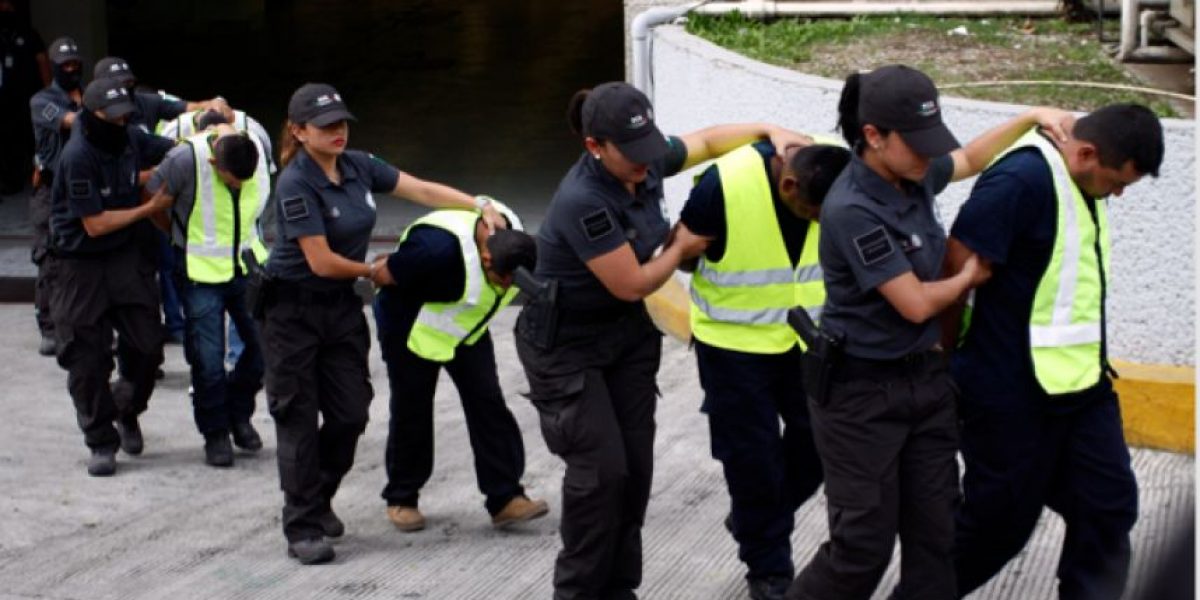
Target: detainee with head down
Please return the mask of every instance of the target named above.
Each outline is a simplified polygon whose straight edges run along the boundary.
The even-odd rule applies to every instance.
[[[787,322],[788,309],[801,306],[817,320],[826,295],[817,252],[820,233],[818,218],[825,193],[849,160],[850,153],[835,140],[817,139],[818,144],[788,147],[781,155],[766,141],[746,145],[721,157],[698,178],[680,215],[682,225],[709,240],[692,277],[690,323],[704,397],[701,409],[708,417],[713,457],[722,463],[730,501],[730,513],[724,524],[738,543],[738,557],[746,564],[749,593],[753,600],[782,598],[794,575],[791,540],[796,510],[816,491],[822,480],[821,466],[812,439],[801,371],[802,340]]]
[[[1109,364],[1106,301],[1112,281],[1107,203],[1146,175],[1157,176],[1164,154],[1163,130],[1156,116],[1144,106],[1118,103],[1097,110],[1068,125],[1066,140],[1031,132],[1015,142],[979,179],[952,227],[948,258],[950,269],[973,259],[992,277],[975,291],[961,337],[957,318],[949,321],[944,337],[948,344],[960,338],[951,369],[963,395],[960,401],[964,500],[957,513],[955,559],[960,597],[983,585],[1025,546],[1046,506],[1061,516],[1067,528],[1057,570],[1060,598],[1116,599],[1122,596],[1130,565],[1130,531],[1137,519],[1137,489]]]

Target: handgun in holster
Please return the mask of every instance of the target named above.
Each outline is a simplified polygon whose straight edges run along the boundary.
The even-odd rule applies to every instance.
[[[243,261],[247,268],[246,303],[249,310],[255,319],[260,320],[264,318],[267,305],[270,299],[272,278],[257,258],[252,248],[243,248],[240,254]]]
[[[553,349],[558,327],[558,281],[553,279],[541,280],[522,265],[514,270],[514,283],[525,297],[525,306],[517,323],[517,334],[536,348],[544,351]]]
[[[789,325],[797,332],[806,347],[801,359],[801,367],[805,393],[819,405],[825,404],[834,372],[842,358],[844,346],[844,335],[834,334],[820,328],[803,307],[797,307],[789,310],[787,318]]]

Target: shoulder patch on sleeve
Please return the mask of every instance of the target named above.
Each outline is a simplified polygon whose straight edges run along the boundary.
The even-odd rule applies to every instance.
[[[52,103],[47,103],[44,107],[41,114],[44,119],[48,121],[52,121],[62,110],[56,105]]]
[[[85,199],[91,197],[92,193],[92,184],[90,180],[84,179],[73,179],[69,181],[69,194],[71,198]]]
[[[281,206],[284,216],[287,221],[294,221],[309,217],[309,209],[303,197],[299,196],[294,196],[281,200]]]
[[[615,225],[607,209],[601,208],[581,218],[580,222],[589,241],[594,241],[610,233],[615,229]]]
[[[895,250],[890,237],[881,225],[864,234],[854,238],[853,243],[863,264],[868,266],[878,262],[891,255]]]

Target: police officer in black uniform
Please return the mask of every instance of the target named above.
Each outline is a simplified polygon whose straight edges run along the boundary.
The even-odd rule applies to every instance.
[[[153,263],[147,260],[133,235],[132,227],[168,206],[165,202],[142,203],[137,182],[138,171],[158,162],[174,144],[126,125],[134,106],[125,89],[109,79],[90,83],[83,96],[83,106],[55,172],[51,221],[51,251],[57,259],[60,277],[51,291],[51,305],[58,345],[58,363],[68,371],[68,386],[87,445],[93,453],[87,469],[92,476],[112,475],[116,468],[115,453],[118,443],[129,455],[142,452],[142,438],[137,418],[144,411],[154,386],[155,372],[162,361],[161,330],[158,319],[158,296]],[[119,352],[123,361],[122,378],[110,388],[109,379],[114,366],[111,349],[113,328],[120,334]]]
[[[32,260],[38,267],[35,289],[36,318],[41,334],[39,353],[45,356],[54,356],[56,348],[49,298],[56,272],[55,258],[49,253],[49,226],[51,202],[51,190],[59,157],[69,138],[82,101],[82,62],[76,42],[67,36],[53,40],[48,51],[52,67],[52,83],[34,95],[29,101],[36,145],[35,158],[34,187],[30,200],[29,218],[34,231],[34,239],[31,256]]]
[[[840,127],[855,155],[828,192],[821,213],[822,234],[819,249],[827,296],[821,316],[821,329],[843,340],[843,356],[834,363],[829,388],[809,395],[812,429],[825,473],[831,535],[790,587],[787,597],[808,600],[869,599],[889,563],[898,533],[903,557],[895,599],[948,600],[956,597],[951,549],[953,544],[953,509],[958,497],[956,392],[940,348],[937,314],[985,277],[976,260],[966,262],[960,271],[940,280],[947,236],[933,211],[933,199],[949,182],[978,174],[995,156],[1035,124],[1051,127],[1057,136],[1069,114],[1051,109],[1033,109],[989,131],[962,149],[942,121],[936,87],[926,75],[904,66],[889,66],[848,78],[839,103]]]
[[[445,185],[420,180],[367,153],[346,149],[352,115],[333,86],[310,83],[300,87],[289,100],[288,119],[279,147],[284,168],[276,185],[278,234],[268,262],[265,313],[260,317],[268,407],[276,423],[280,480],[286,498],[281,520],[290,555],[305,565],[332,561],[335,551],[324,538],[342,536],[345,527],[331,509],[331,500],[353,462],[358,437],[366,426],[373,391],[368,370],[369,333],[360,298],[353,291],[354,280],[373,276],[375,266],[364,261],[376,215],[374,192],[409,198],[427,206],[476,210],[475,198]],[[490,227],[503,226],[504,220],[491,205],[481,208]]]
[[[612,82],[574,95],[568,112],[572,128],[582,138],[586,150],[562,180],[538,234],[537,277],[554,292],[538,293],[523,309],[516,325],[518,354],[530,383],[530,397],[539,411],[543,436],[549,449],[567,463],[563,486],[561,534],[564,546],[558,557],[554,577],[555,599],[598,598],[632,598],[642,579],[641,529],[651,488],[657,388],[655,380],[661,354],[661,335],[647,315],[642,299],[663,285],[683,259],[697,256],[706,240],[682,228],[660,254],[654,255],[670,232],[663,206],[663,178],[757,139],[770,137],[777,150],[810,142],[802,135],[763,124],[715,126],[680,137],[665,138],[655,125],[653,111],[646,96],[626,83]]]

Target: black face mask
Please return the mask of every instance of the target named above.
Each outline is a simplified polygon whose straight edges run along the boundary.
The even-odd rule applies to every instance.
[[[85,109],[80,112],[82,120],[83,133],[86,140],[93,145],[109,154],[118,155],[122,153],[128,144],[129,139],[126,126],[108,122],[98,117],[93,113]]]
[[[81,68],[73,71],[65,71],[60,64],[52,66],[54,81],[64,90],[70,92],[81,88],[82,74]]]

